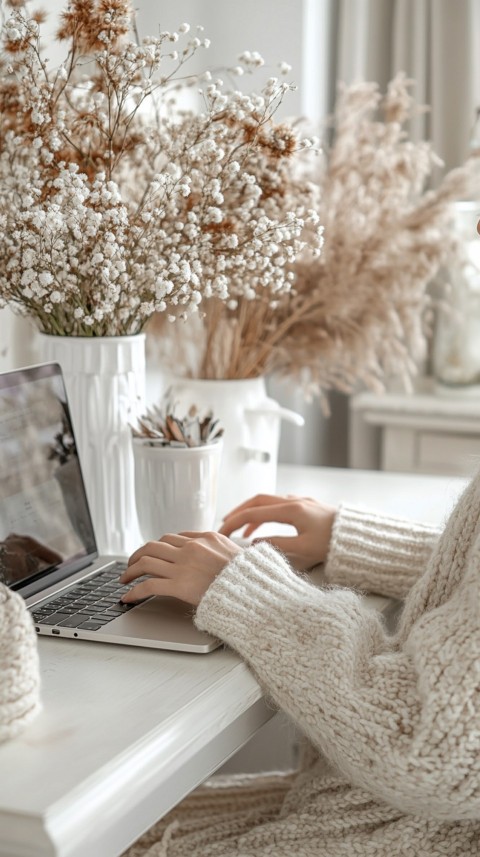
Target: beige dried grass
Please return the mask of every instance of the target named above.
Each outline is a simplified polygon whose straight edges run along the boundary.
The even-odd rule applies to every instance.
[[[341,87],[333,119],[333,140],[314,179],[322,191],[318,212],[325,230],[323,251],[319,259],[304,258],[297,261],[295,291],[272,304],[272,296],[262,292],[253,300],[240,299],[234,311],[215,298],[202,303],[203,317],[190,320],[184,324],[168,326],[155,320],[151,328],[150,345],[163,363],[188,376],[215,379],[239,379],[273,373],[300,381],[311,393],[337,389],[349,392],[360,382],[374,390],[382,390],[386,378],[400,378],[406,387],[425,355],[428,335],[428,286],[455,251],[450,203],[480,192],[477,166],[472,160],[447,174],[435,190],[425,190],[439,161],[428,142],[412,142],[404,129],[408,119],[419,109],[411,96],[412,82],[398,74],[383,97],[374,82]]]

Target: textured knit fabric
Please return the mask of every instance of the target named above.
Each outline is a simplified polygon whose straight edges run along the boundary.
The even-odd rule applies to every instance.
[[[357,855],[368,857],[472,857],[480,854],[480,480],[478,476],[466,490],[442,532],[342,506],[336,520],[326,567],[327,587],[315,588],[306,575],[295,574],[283,557],[266,543],[247,549],[233,560],[210,587],[196,611],[196,625],[222,638],[245,659],[269,696],[296,722],[311,748],[310,758],[296,774],[208,783],[181,804],[131,849],[128,857],[280,857],[339,857]],[[355,590],[369,590],[406,599],[398,630],[389,637],[380,616],[366,607]]]
[[[38,712],[40,708],[39,690],[40,686],[37,641],[31,618],[21,597],[0,583],[0,742],[14,737],[27,725]]]

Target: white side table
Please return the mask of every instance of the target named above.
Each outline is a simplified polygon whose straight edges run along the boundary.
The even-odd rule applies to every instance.
[[[414,393],[388,393],[380,395],[369,393],[362,393],[352,397],[349,451],[349,465],[354,468],[373,469],[443,475],[470,476],[477,465],[477,459],[480,454],[480,395],[468,395],[456,393],[454,389],[437,392],[431,379],[422,379]]]

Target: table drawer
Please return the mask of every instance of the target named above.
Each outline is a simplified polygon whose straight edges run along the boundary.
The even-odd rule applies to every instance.
[[[480,462],[480,436],[471,434],[453,434],[417,429],[410,427],[385,426],[382,435],[382,469],[394,471],[446,475],[471,476]]]
[[[467,475],[471,475],[480,459],[480,437],[473,435],[461,435],[455,436],[444,435],[432,432],[421,432],[418,437],[417,457],[419,469],[424,472]]]

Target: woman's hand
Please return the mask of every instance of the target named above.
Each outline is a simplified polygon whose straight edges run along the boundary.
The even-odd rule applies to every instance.
[[[196,606],[199,602],[214,579],[233,558],[240,552],[241,548],[224,535],[212,532],[185,532],[178,534],[166,534],[158,541],[150,541],[133,553],[129,560],[127,568],[120,578],[122,583],[129,583],[147,574],[150,578],[134,586],[122,599],[126,603],[157,595],[172,596]]]
[[[253,542],[266,541],[281,551],[296,569],[301,570],[310,568],[326,559],[330,542],[333,525],[337,510],[333,507],[321,504],[313,499],[291,496],[257,495],[234,509],[224,519],[219,533],[230,536],[234,531],[244,528],[243,537],[249,537],[261,524],[275,522],[293,525],[297,531],[297,536],[277,536],[261,537]]]

